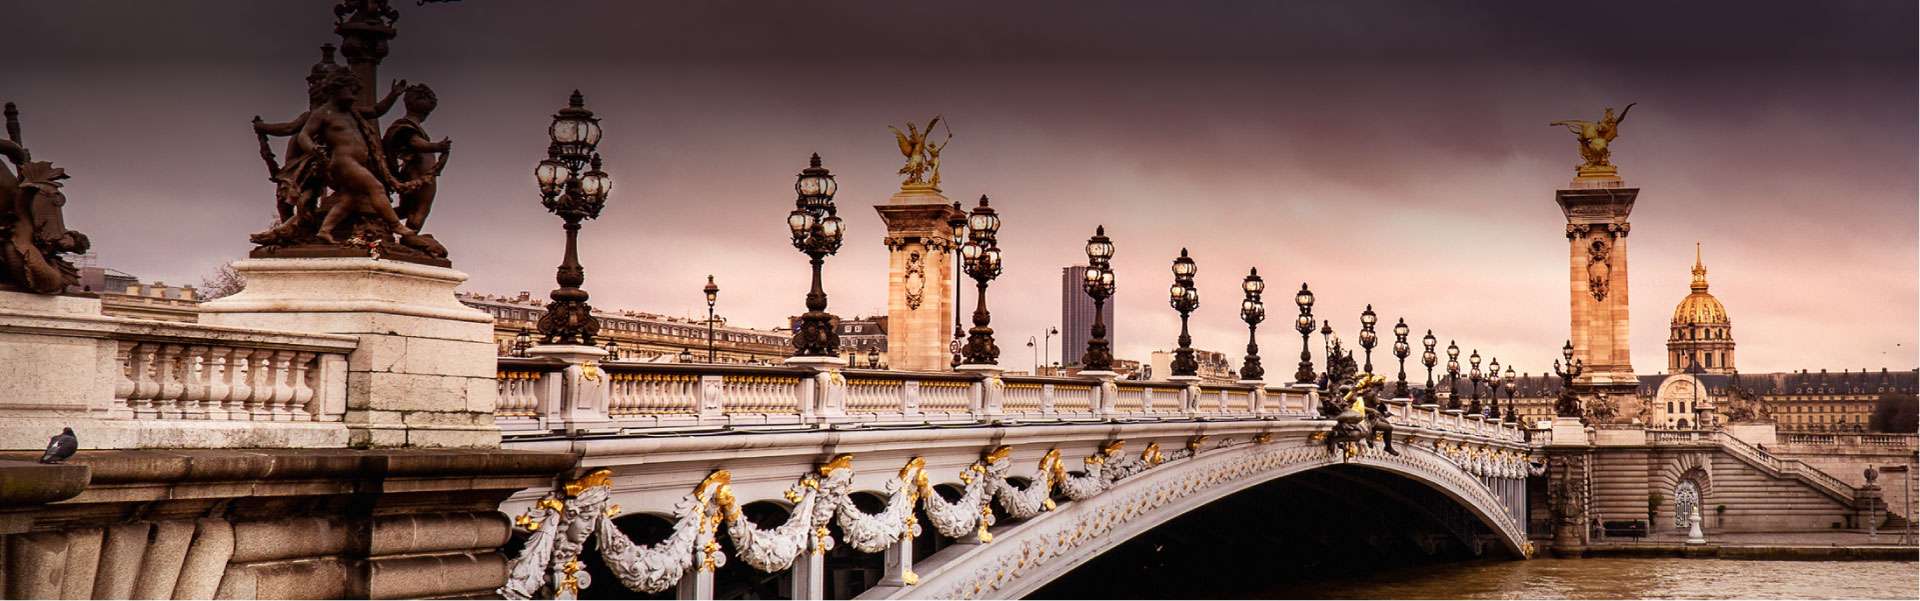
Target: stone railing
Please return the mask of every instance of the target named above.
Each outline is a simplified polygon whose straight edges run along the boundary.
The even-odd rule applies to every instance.
[[[1779,477],[1788,478],[1796,477],[1806,483],[1851,506],[1856,494],[1855,488],[1821,470],[1796,459],[1777,457],[1724,432],[1714,432],[1710,440],[1721,445],[1724,449],[1754,465],[1759,466]]]
[[[946,424],[1121,422],[1187,420],[1316,419],[1318,405],[1316,388],[1289,384],[1266,386],[1235,384],[1210,385],[1141,381],[1104,382],[1091,378],[856,370],[823,371],[810,368],[616,362],[571,364],[553,359],[501,358],[498,363],[498,405],[496,422],[510,436],[538,436],[577,432],[661,433],[756,428],[903,426]],[[1441,433],[1517,442],[1524,438],[1518,428],[1396,400],[1392,409],[1394,423]]]
[[[359,345],[357,337],[83,315],[40,315],[0,310],[0,348],[11,365],[0,365],[0,379],[16,376],[0,389],[0,415],[0,440],[6,448],[40,448],[62,427],[71,427],[82,436],[83,448],[325,447],[346,445],[345,417],[348,394],[348,358]]]
[[[1916,444],[1916,434],[1817,434],[1781,432],[1777,434],[1778,444],[1786,445],[1878,447],[1907,448],[1914,448]]]

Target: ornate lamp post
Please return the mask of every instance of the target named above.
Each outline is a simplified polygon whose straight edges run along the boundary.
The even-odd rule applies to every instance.
[[[1511,365],[1509,365],[1505,372],[1505,378],[1508,401],[1506,411],[1506,423],[1517,423],[1515,408],[1515,392],[1520,383]]]
[[[1374,373],[1371,361],[1371,352],[1377,343],[1377,335],[1375,329],[1378,319],[1370,304],[1367,304],[1361,315],[1362,330],[1359,335],[1359,344],[1363,348],[1365,357],[1363,371],[1368,374]]]
[[[576,90],[570,96],[568,105],[555,114],[549,129],[550,141],[547,158],[538,163],[535,174],[544,207],[564,220],[566,243],[563,259],[555,277],[559,287],[549,294],[552,301],[537,324],[543,344],[593,346],[599,325],[587,301],[590,295],[579,287],[584,283],[584,271],[578,260],[577,235],[582,221],[597,218],[607,199],[612,180],[601,168],[601,161],[596,149],[602,133],[596,117],[585,108],[583,96]]]
[[[1265,285],[1263,280],[1257,274],[1257,268],[1253,268],[1242,282],[1245,295],[1241,309],[1241,318],[1249,325],[1249,342],[1247,346],[1247,354],[1241,372],[1241,381],[1261,381],[1264,377],[1264,370],[1260,362],[1256,337],[1257,325],[1265,319],[1265,310],[1262,296]]]
[[[996,366],[999,350],[994,342],[987,302],[987,284],[1002,272],[1001,252],[997,245],[997,232],[1001,221],[989,204],[989,200],[984,194],[968,219],[969,238],[962,250],[967,274],[976,281],[978,293],[973,319],[974,327],[969,330],[968,341],[962,351],[965,365]]]
[[[1115,279],[1110,262],[1114,252],[1114,247],[1110,239],[1105,235],[1103,226],[1097,226],[1095,235],[1088,240],[1086,247],[1089,265],[1082,288],[1094,303],[1093,321],[1086,351],[1082,358],[1083,371],[1107,373],[1112,371],[1112,357],[1103,316],[1104,301],[1115,292]]]
[[[719,290],[714,280],[714,275],[709,275],[703,290],[709,310],[708,329],[708,363],[716,363],[715,332],[717,294]]]
[[[826,311],[828,299],[821,286],[823,258],[838,251],[844,235],[843,224],[832,201],[838,185],[828,170],[822,167],[820,157],[815,153],[810,159],[810,165],[799,174],[795,186],[797,194],[796,209],[789,214],[788,223],[794,247],[809,257],[812,270],[812,287],[806,298],[807,313],[802,314],[800,328],[793,338],[797,357],[838,358],[839,339],[832,326],[834,316]]]
[[[961,311],[962,302],[961,291],[963,287],[961,281],[962,269],[954,269],[954,331],[950,342],[951,366],[957,368],[963,361],[961,351],[965,334],[962,324]],[[962,265],[964,257],[960,256],[963,242],[968,236],[968,219],[959,201],[954,201],[952,205],[954,217],[947,222],[951,232],[954,265]]]
[[[1560,360],[1555,360],[1553,365],[1555,373],[1562,379],[1562,390],[1556,403],[1556,415],[1560,417],[1582,417],[1577,395],[1573,390],[1575,378],[1579,377],[1584,371],[1584,362],[1573,358],[1574,350],[1569,339],[1563,348],[1563,357],[1566,362],[1564,370]]]
[[[1323,319],[1321,322],[1321,327],[1319,331],[1323,338],[1323,359],[1325,366],[1322,373],[1330,378],[1330,370],[1332,366],[1332,338],[1333,330],[1330,324],[1330,320]],[[1329,381],[1328,386],[1333,385]]]
[[[610,338],[605,347],[607,354],[606,361],[616,361],[620,359],[620,347],[617,341]]]
[[[1469,357],[1470,369],[1468,377],[1472,388],[1468,413],[1479,413],[1481,409],[1479,384],[1484,378],[1480,367],[1481,359],[1475,348]]]
[[[1170,306],[1178,312],[1181,318],[1181,331],[1177,340],[1178,346],[1170,366],[1171,377],[1196,377],[1198,368],[1191,345],[1191,338],[1188,327],[1188,320],[1191,312],[1197,309],[1199,302],[1197,290],[1194,286],[1194,276],[1198,268],[1188,254],[1187,249],[1183,248],[1179,257],[1174,260],[1172,267],[1174,282],[1170,289]]]
[[[1438,361],[1435,347],[1437,340],[1430,329],[1422,339],[1423,347],[1422,362],[1427,370],[1426,387],[1427,403],[1432,404],[1434,396],[1434,387],[1433,370]]]
[[[1309,350],[1310,336],[1313,331],[1314,320],[1312,316],[1312,306],[1314,302],[1314,296],[1304,281],[1295,299],[1300,312],[1295,325],[1303,340],[1300,363],[1294,378],[1300,383],[1311,383],[1314,378],[1314,371]]]
[[[1457,394],[1457,382],[1460,372],[1459,356],[1460,352],[1456,342],[1450,340],[1446,351],[1448,358],[1447,364],[1449,388],[1448,410],[1460,410],[1462,406]]]
[[[1490,392],[1489,399],[1488,415],[1495,418],[1499,416],[1499,392],[1502,382],[1501,366],[1496,357],[1490,363],[1490,371],[1487,377]]]
[[[1410,352],[1410,346],[1406,337],[1410,334],[1410,329],[1405,323],[1404,318],[1400,318],[1394,326],[1395,342],[1393,348],[1393,354],[1398,358],[1398,380],[1394,394],[1394,398],[1407,398],[1410,394],[1405,372],[1405,361]]]

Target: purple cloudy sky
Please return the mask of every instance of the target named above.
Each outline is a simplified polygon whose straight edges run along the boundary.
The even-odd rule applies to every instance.
[[[699,310],[705,274],[718,276],[723,313],[737,324],[771,328],[801,309],[806,264],[783,233],[794,174],[816,150],[838,176],[852,238],[827,267],[833,309],[844,315],[884,311],[885,259],[874,205],[894,191],[899,156],[885,125],[945,114],[957,137],[943,158],[946,192],[958,200],[989,193],[1002,213],[1007,268],[991,292],[1006,365],[1027,366],[1026,337],[1059,320],[1059,267],[1082,260],[1082,240],[1103,222],[1119,247],[1119,355],[1136,359],[1172,344],[1177,319],[1164,303],[1169,261],[1186,245],[1199,262],[1204,305],[1194,318],[1197,346],[1241,354],[1236,282],[1251,264],[1271,281],[1269,367],[1283,372],[1297,351],[1288,292],[1305,279],[1349,340],[1364,302],[1382,314],[1538,374],[1567,337],[1566,242],[1552,190],[1565,185],[1577,160],[1572,136],[1548,121],[1597,118],[1602,107],[1638,102],[1616,143],[1615,161],[1640,193],[1632,238],[1632,339],[1642,374],[1663,369],[1666,322],[1687,288],[1695,241],[1703,243],[1714,290],[1733,316],[1742,370],[1912,368],[1917,361],[1915,4],[1905,1],[1812,4],[1611,2],[1577,8],[1526,3],[1340,2],[1078,3],[467,2],[422,6],[395,0],[404,18],[381,76],[433,84],[442,104],[427,128],[457,144],[429,230],[445,243],[477,292],[546,291],[560,253],[560,221],[538,207],[529,171],[544,152],[547,118],[577,86],[605,121],[604,154],[617,185],[603,218],[585,227],[583,249],[595,304],[687,315]],[[93,236],[101,263],[150,279],[189,283],[249,249],[245,234],[267,226],[272,194],[246,122],[255,114],[282,120],[304,108],[303,75],[331,34],[330,0],[292,2],[9,2],[5,99],[21,103],[29,147],[71,171],[69,224]]]

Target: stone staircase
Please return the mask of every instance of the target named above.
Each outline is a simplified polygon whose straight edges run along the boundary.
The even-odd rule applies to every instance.
[[[1795,480],[1849,507],[1856,507],[1859,503],[1857,488],[1824,471],[1797,459],[1780,458],[1724,432],[1716,432],[1714,436],[1717,443],[1731,455],[1756,468],[1774,477]],[[1885,511],[1886,521],[1881,527],[1895,530],[1908,527],[1908,518],[1900,513],[1901,509],[1882,503],[1881,508]]]

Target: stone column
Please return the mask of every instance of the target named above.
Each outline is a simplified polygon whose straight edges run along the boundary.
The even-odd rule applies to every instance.
[[[913,371],[946,371],[950,366],[949,344],[953,325],[953,282],[955,266],[950,252],[954,244],[948,221],[961,215],[936,188],[917,186],[901,188],[887,203],[874,206],[888,229],[883,241],[889,250],[887,345],[887,356],[890,368]]]
[[[791,568],[791,584],[790,599],[799,600],[816,600],[825,599],[824,588],[824,556],[814,550],[809,549],[796,558]]]
[[[885,550],[884,564],[885,568],[884,575],[879,584],[883,586],[911,586],[918,583],[918,575],[913,572],[913,539],[910,534],[903,534],[900,539]]]
[[[453,294],[468,275],[450,268],[370,258],[327,257],[250,259],[232,263],[247,283],[241,293],[201,304],[200,323],[358,336],[360,344],[348,357],[346,414],[349,442],[354,447],[498,447],[501,433],[494,423],[496,356],[491,315],[461,304]]]
[[[1627,421],[1639,414],[1638,380],[1631,363],[1629,334],[1628,243],[1629,217],[1639,189],[1626,187],[1618,176],[1609,170],[1603,173],[1588,173],[1575,178],[1567,189],[1556,190],[1556,200],[1567,220],[1565,233],[1569,241],[1570,336],[1576,358],[1584,361],[1585,371],[1576,382],[1584,398],[1603,391],[1616,404],[1616,420]]]

